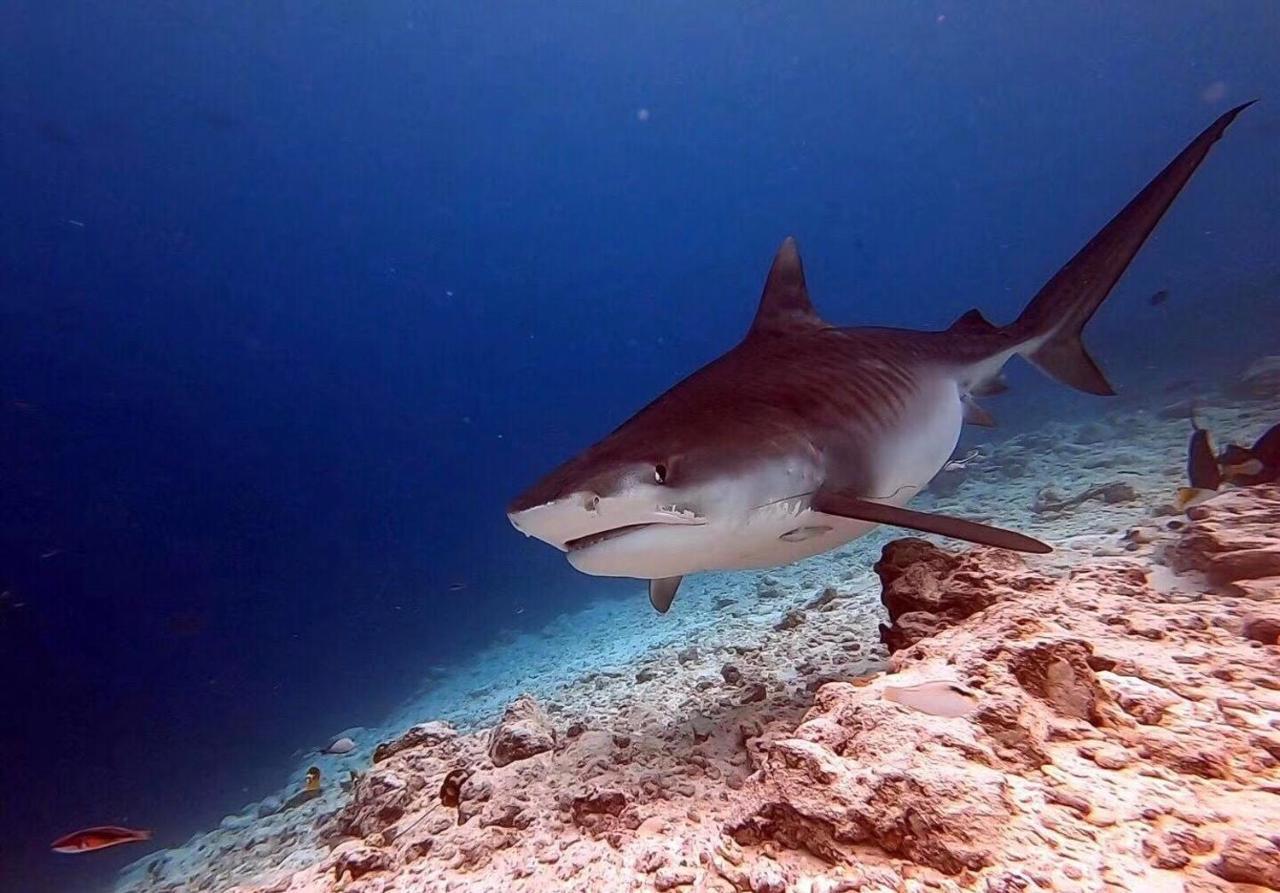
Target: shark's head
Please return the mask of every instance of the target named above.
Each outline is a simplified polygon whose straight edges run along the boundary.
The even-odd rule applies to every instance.
[[[711,567],[742,534],[744,525],[786,497],[813,489],[816,463],[802,460],[803,452],[762,450],[749,435],[734,441],[716,436],[695,444],[680,436],[662,437],[662,431],[680,432],[684,413],[655,412],[652,406],[607,438],[550,473],[508,505],[508,516],[516,528],[565,552],[570,563],[580,571],[596,575],[656,578],[682,575]]]
[[[509,504],[508,515],[515,528],[563,551],[577,570],[598,575],[660,579],[717,567],[739,566],[750,545],[746,530],[760,531],[762,519],[797,514],[797,499],[817,488],[820,463],[816,449],[787,416],[788,390],[776,380],[771,354],[790,332],[823,327],[810,306],[795,242],[787,240],[775,259],[753,327],[743,343],[660,396],[607,437],[553,471]]]

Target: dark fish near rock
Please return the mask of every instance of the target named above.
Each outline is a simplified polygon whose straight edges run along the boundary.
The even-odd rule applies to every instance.
[[[1259,437],[1252,447],[1245,448],[1235,444],[1229,444],[1218,457],[1223,479],[1236,486],[1253,486],[1280,480],[1280,424],[1276,424]]]
[[[441,804],[447,807],[456,808],[460,802],[461,787],[471,775],[469,771],[460,768],[452,770],[444,777],[439,793],[439,799]]]
[[[1149,299],[1149,304],[1152,306],[1159,306],[1163,304],[1168,300],[1170,293],[1168,289],[1162,289],[1155,292]]]
[[[1221,485],[1222,479],[1217,459],[1214,454],[1209,432],[1198,425],[1193,416],[1192,420],[1193,428],[1188,447],[1187,471],[1189,486],[1181,488],[1177,491],[1176,502],[1179,508],[1185,509],[1211,498]]]
[[[56,852],[69,853],[79,853],[99,850],[122,844],[150,840],[153,833],[149,830],[132,829],[116,826],[98,826],[77,831],[59,838],[51,844],[51,849]]]
[[[1273,425],[1257,439],[1251,448],[1229,443],[1219,454],[1215,455],[1208,430],[1198,427],[1193,416],[1193,430],[1189,444],[1187,469],[1190,486],[1179,489],[1176,500],[1178,507],[1184,509],[1204,501],[1216,494],[1224,482],[1239,487],[1254,486],[1280,480],[1280,424]]]

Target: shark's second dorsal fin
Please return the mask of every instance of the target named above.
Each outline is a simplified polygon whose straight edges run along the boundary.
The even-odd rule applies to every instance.
[[[980,333],[985,334],[998,331],[998,327],[988,321],[978,309],[974,308],[964,313],[948,328],[947,332],[958,333]]]
[[[786,237],[775,255],[749,335],[778,333],[797,328],[804,328],[821,325],[821,321],[814,309],[808,294],[803,268],[796,242],[793,237]]]

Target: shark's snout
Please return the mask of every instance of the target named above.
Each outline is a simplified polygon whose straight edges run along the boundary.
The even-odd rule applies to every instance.
[[[659,526],[689,526],[706,524],[706,520],[693,506],[678,504],[658,504],[642,499],[618,497],[603,497],[593,491],[571,493],[550,501],[530,505],[520,499],[512,503],[507,512],[509,520],[517,530],[566,552],[579,552],[608,543],[648,527]]]

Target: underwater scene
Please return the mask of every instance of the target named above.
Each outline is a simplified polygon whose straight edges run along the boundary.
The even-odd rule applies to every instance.
[[[678,891],[682,893],[1280,891],[1280,6],[1270,0],[1111,3],[957,2],[446,3],[386,0],[227,4],[12,1],[0,10],[0,887],[18,893],[426,893],[437,891]]]

